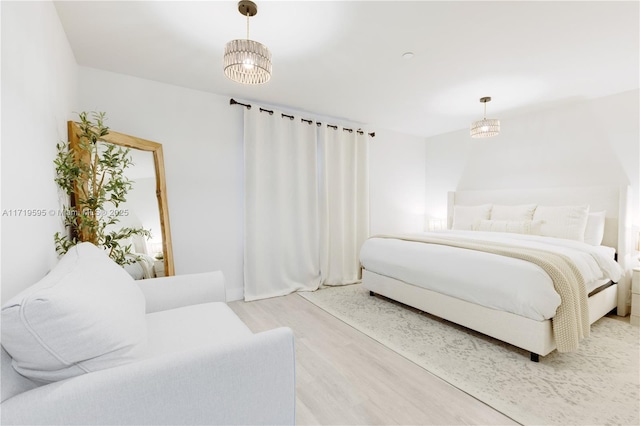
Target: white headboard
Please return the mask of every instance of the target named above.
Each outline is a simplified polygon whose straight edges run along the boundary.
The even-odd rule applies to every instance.
[[[554,188],[544,188],[516,190],[511,189],[499,190],[474,190],[450,192],[448,200],[448,228],[451,227],[453,216],[453,205],[501,204],[505,205],[526,204],[533,204],[553,206],[570,205],[589,205],[592,212],[601,211],[606,211],[605,231],[603,244],[615,248],[620,254],[628,251],[619,243],[626,243],[625,239],[622,234],[627,223],[627,202],[629,187],[596,186],[596,187]]]
[[[515,190],[511,189],[497,190],[467,190],[448,193],[448,206],[447,223],[450,230],[453,219],[453,205],[460,205],[501,204],[505,205],[528,204],[533,204],[553,206],[570,205],[589,205],[592,212],[601,211],[606,211],[606,219],[603,245],[616,248],[619,262],[626,269],[627,260],[633,251],[633,238],[629,221],[628,203],[630,187],[610,186],[533,189]],[[619,299],[618,308],[619,314],[625,315],[627,311],[620,306],[627,306],[628,277],[619,283]]]

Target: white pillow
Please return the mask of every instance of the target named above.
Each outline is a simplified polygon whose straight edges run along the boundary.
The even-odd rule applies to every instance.
[[[81,243],[68,251],[54,268],[40,281],[9,300],[2,308],[2,345],[11,356],[14,369],[28,378],[45,383],[61,380],[89,372],[125,364],[137,358],[146,345],[145,299],[140,289],[126,271],[110,259],[104,251],[89,243]]]
[[[455,205],[454,208],[452,228],[454,230],[472,230],[476,220],[484,220],[489,219],[492,205],[488,204],[484,204],[486,205],[470,206]]]
[[[537,206],[536,204],[529,204],[525,205],[493,205],[491,213],[491,220],[521,221],[529,220],[533,219],[534,212]]]
[[[601,246],[604,235],[606,215],[605,211],[601,212],[595,212],[588,215],[584,238],[584,242],[596,246]]]
[[[534,216],[534,220],[541,220],[542,223],[539,235],[580,241],[584,241],[585,232],[589,210],[589,206],[538,206],[535,211]]]
[[[501,232],[538,235],[540,234],[541,221],[526,220],[518,221],[496,220],[478,220],[474,225],[474,230],[478,231]]]

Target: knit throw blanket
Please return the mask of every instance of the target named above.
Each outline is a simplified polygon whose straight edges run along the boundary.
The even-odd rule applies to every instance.
[[[558,352],[570,352],[576,350],[581,339],[589,336],[590,328],[586,287],[584,278],[572,260],[563,255],[537,248],[526,248],[503,243],[476,240],[458,237],[438,236],[384,235],[378,235],[371,238],[391,238],[424,243],[444,245],[485,252],[524,260],[535,264],[542,268],[551,278],[555,289],[561,298],[561,303],[552,319],[552,326]]]

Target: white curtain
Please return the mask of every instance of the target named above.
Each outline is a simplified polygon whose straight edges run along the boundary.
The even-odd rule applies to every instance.
[[[321,284],[340,285],[358,282],[361,277],[359,250],[368,235],[369,226],[368,209],[368,136],[353,130],[349,132],[340,127],[335,128],[286,117],[276,110],[271,115],[255,107],[245,111],[244,126],[245,191],[244,297],[247,301],[284,295],[298,290],[315,291]]]
[[[272,115],[257,108],[245,111],[244,128],[245,190],[244,297],[247,301],[284,295],[299,290],[316,290],[321,283],[320,262],[317,130],[315,124],[311,125],[296,119],[292,120],[281,116],[281,111],[274,111]]]
[[[368,151],[368,136],[364,133],[326,126],[322,126],[319,131],[321,166],[320,206],[321,210],[321,261],[322,283],[326,285],[342,285],[358,282],[361,278],[361,269],[359,259],[360,248],[368,236],[369,230]]]

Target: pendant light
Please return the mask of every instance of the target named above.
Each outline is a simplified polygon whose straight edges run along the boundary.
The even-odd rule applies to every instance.
[[[225,45],[224,62],[224,72],[226,76],[232,80],[242,84],[260,84],[268,82],[271,77],[272,70],[271,53],[267,47],[260,43],[249,39],[249,17],[257,15],[257,6],[253,1],[243,0],[238,2],[238,12],[247,18],[247,35],[246,39],[238,39],[230,41]]]
[[[480,97],[480,102],[484,104],[484,115],[482,120],[474,121],[471,125],[470,134],[472,138],[484,138],[496,136],[500,133],[500,120],[496,119],[486,119],[486,103],[491,101],[491,97]]]

